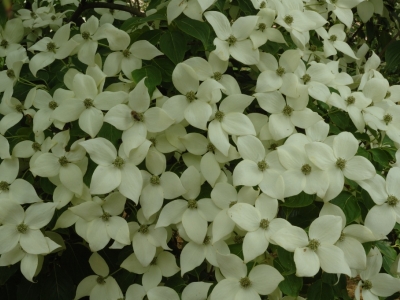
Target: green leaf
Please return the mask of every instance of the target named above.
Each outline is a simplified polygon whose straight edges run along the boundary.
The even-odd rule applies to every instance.
[[[304,228],[308,227],[311,223],[313,221],[319,216],[319,211],[320,213],[321,208],[316,205],[314,203],[309,206],[300,208],[299,209],[295,209],[292,214],[294,215],[287,219],[292,225]]]
[[[98,134],[97,133],[97,137],[102,137],[110,141],[116,148],[117,150],[119,147],[119,139],[120,141],[122,135],[122,131],[119,130],[115,128],[115,127],[108,123],[103,123],[103,125]]]
[[[309,288],[307,292],[307,300],[334,300],[334,293],[333,289],[329,284],[325,283],[320,279],[316,281],[315,281]]]
[[[400,41],[397,41],[390,43],[385,52],[386,67],[388,71],[393,71],[397,69],[399,67],[400,63],[400,50],[399,52],[400,46]]]
[[[298,277],[294,274],[290,274],[292,275],[282,276],[284,277],[284,281],[280,282],[279,285],[280,290],[285,294],[289,296],[296,297],[298,296],[302,288],[303,284],[303,278],[299,277]]]
[[[385,150],[379,148],[375,148],[370,150],[369,150],[372,154],[373,160],[378,163],[382,166],[386,167],[389,166],[389,162],[393,159],[392,158]]]
[[[347,113],[340,111],[334,111],[336,112],[331,112],[330,111],[329,116],[331,120],[335,125],[341,129],[348,129],[349,125],[352,124],[351,120],[348,115]]]
[[[93,275],[93,272],[89,264],[89,258],[92,253],[89,249],[85,247],[80,244],[74,244],[66,243],[66,250],[62,254],[60,261],[61,266],[66,270],[72,279],[74,284],[77,286],[82,279],[90,275]]]
[[[40,185],[43,191],[48,194],[53,195],[54,191],[56,187],[47,177],[41,177],[40,180]]]
[[[39,300],[40,292],[40,285],[37,283],[33,283],[27,280],[23,277],[22,276],[21,282],[17,287],[17,300]]]
[[[172,73],[174,69],[175,66],[174,65],[169,59],[164,57],[159,57],[161,58],[156,58],[151,61],[151,64],[157,67],[161,72],[162,77],[162,81],[167,82],[172,82]]]
[[[248,1],[238,0],[237,2],[241,11],[242,11],[246,14],[244,15],[257,15],[257,10],[256,10],[251,2],[252,1]]]
[[[136,83],[140,82],[144,77],[148,77],[145,80],[145,84],[148,89],[148,92],[150,96],[151,97],[156,87],[156,86],[160,84],[162,80],[162,76],[160,70],[154,66],[150,65],[148,65],[138,69],[132,71],[132,77],[135,82]]]
[[[340,207],[343,211],[346,217],[346,220],[347,224],[351,223],[361,215],[361,210],[358,204],[357,200],[353,195],[348,192],[345,191],[340,193],[337,197],[330,201],[331,203],[336,205]]]
[[[208,38],[209,40],[210,32],[210,27],[207,22],[202,22],[188,18],[189,17],[184,17],[177,19],[174,21],[179,29],[186,33],[187,34],[200,40],[203,44],[205,50],[207,50]]]
[[[289,271],[293,273],[296,271],[296,268],[294,260],[294,254],[293,252],[289,252],[284,249],[281,247],[277,247],[277,252],[280,263],[285,269],[287,271]]]
[[[134,273],[132,273],[124,269],[123,269],[119,271],[113,276],[114,278],[117,282],[123,293],[126,293],[126,291],[128,288],[134,281],[137,275]]]
[[[389,242],[381,241],[377,241],[375,244],[379,249],[384,256],[386,256],[391,259],[394,260],[396,259],[397,255],[396,250],[391,247]]]
[[[234,244],[228,245],[229,248],[231,253],[234,254],[242,259],[243,259],[242,243],[241,245],[241,243],[239,244]]]
[[[222,12],[223,12],[226,1],[227,0],[218,0],[214,3],[215,5],[221,13]]]
[[[164,14],[156,13],[146,17],[133,17],[125,21],[120,28],[121,30],[126,31],[143,23],[158,20],[167,20],[166,16]]]
[[[141,34],[138,38],[138,40],[146,40],[152,44],[155,45],[157,45],[161,36],[163,33],[163,31],[156,29],[154,30],[149,30]]]
[[[70,300],[74,298],[75,294],[75,287],[73,282],[71,278],[64,268],[56,264],[53,264],[53,269],[50,276],[42,277],[40,293],[41,299],[62,300]]]
[[[17,264],[13,264],[15,265],[0,267],[0,286],[5,284],[10,277],[19,269]]]
[[[295,196],[289,197],[284,200],[286,201],[281,204],[282,206],[291,207],[305,207],[313,203],[315,199],[315,195],[309,195],[303,192],[301,192],[301,193]]]
[[[186,46],[185,36],[181,33],[177,31],[167,31],[161,36],[160,41],[160,47],[162,52],[175,64],[177,64],[183,60],[186,50]]]
[[[169,287],[173,289],[178,293],[180,293],[186,285],[187,285],[182,277],[181,276],[179,271],[178,273],[177,273],[171,277],[167,278],[166,283],[165,281],[165,286]]]

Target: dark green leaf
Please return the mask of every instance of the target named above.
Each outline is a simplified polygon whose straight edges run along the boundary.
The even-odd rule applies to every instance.
[[[139,69],[132,71],[132,77],[135,82],[136,83],[140,82],[144,77],[148,77],[145,80],[145,84],[148,89],[148,92],[150,96],[152,95],[156,87],[156,86],[160,84],[162,80],[162,76],[160,70],[156,67],[151,65],[147,65]]]
[[[331,113],[330,111],[329,116],[334,124],[341,129],[348,129],[349,126],[351,122],[351,120],[348,115],[348,114],[342,111],[338,111]]]
[[[270,41],[267,41],[265,44],[258,48],[265,52],[269,53],[273,55],[276,55],[281,48],[281,44],[279,43],[274,42]]]
[[[117,282],[123,293],[126,293],[126,291],[131,284],[133,284],[135,279],[137,275],[134,273],[132,273],[124,269],[123,269],[119,271],[114,275],[113,276],[114,278]]]
[[[301,192],[301,193],[295,196],[289,197],[284,200],[286,201],[281,204],[282,206],[291,207],[305,207],[313,203],[315,199],[315,195],[309,195],[303,192]]]
[[[138,39],[139,40],[146,40],[152,44],[155,45],[157,45],[161,36],[163,33],[163,31],[155,29],[156,30],[150,30],[146,31],[139,36]]]
[[[313,221],[319,216],[320,208],[314,203],[309,206],[300,208],[293,211],[296,213],[293,217],[291,216],[288,220],[292,225],[305,228],[306,227],[308,227],[311,223]]]
[[[207,49],[207,45],[210,34],[210,27],[208,23],[202,22],[188,18],[189,17],[182,17],[184,18],[179,18],[174,21],[180,30],[181,30],[187,34],[198,39],[202,42],[205,49],[206,51]]]
[[[89,264],[89,258],[92,253],[89,249],[79,244],[72,244],[66,243],[66,250],[62,254],[60,262],[62,267],[66,270],[72,279],[75,285],[78,285],[81,280],[90,275],[93,275],[93,272]]]
[[[303,285],[303,278],[299,277],[298,277],[294,274],[290,274],[292,275],[282,276],[284,277],[284,281],[280,282],[279,287],[281,291],[285,294],[289,296],[296,297],[298,296]]]
[[[56,187],[52,182],[51,183],[47,177],[41,177],[40,180],[40,185],[43,191],[48,194],[52,195],[53,194]]]
[[[277,252],[279,260],[281,264],[285,269],[286,271],[290,271],[294,273],[296,270],[296,268],[294,260],[294,254],[293,252],[289,252],[284,249],[281,247],[277,247]]]
[[[13,264],[15,265],[0,267],[0,286],[5,284],[10,277],[19,269],[17,264]]]
[[[177,31],[168,31],[163,34],[160,39],[160,47],[162,52],[175,64],[177,64],[183,60],[186,50],[186,46],[185,36],[181,33]]]
[[[247,1],[239,0],[237,2],[241,11],[242,11],[246,14],[244,15],[255,15],[257,14],[257,10],[254,7],[251,1]]]
[[[356,155],[359,155],[364,157],[368,159],[369,161],[371,156],[369,152],[363,148],[359,147],[357,151]]]
[[[181,276],[180,272],[177,273],[171,277],[167,278],[166,283],[165,281],[165,286],[169,287],[173,289],[177,292],[180,293],[186,285],[186,284],[182,277]]]
[[[17,300],[39,300],[40,292],[40,284],[38,283],[34,283],[30,282],[24,278],[22,278],[20,283],[17,287]]]
[[[146,17],[133,17],[125,21],[120,28],[121,30],[126,31],[143,23],[158,20],[167,20],[166,16],[164,14],[156,13]]]
[[[385,150],[379,148],[376,148],[369,150],[372,154],[373,160],[378,163],[382,166],[387,167],[385,166],[389,166],[389,162],[393,159],[392,158]]]
[[[222,12],[224,9],[225,4],[226,0],[218,0],[214,3],[215,5],[218,9],[218,10]]]
[[[361,212],[360,208],[355,197],[351,194],[345,191],[340,193],[337,197],[330,201],[331,203],[336,205],[340,207],[343,211],[346,217],[346,221],[348,225],[350,223],[352,222],[360,216]]]
[[[243,259],[243,255],[242,246],[244,245],[240,244],[232,244],[228,246],[230,250],[231,253],[234,254],[242,259]]]
[[[334,300],[334,293],[333,289],[329,284],[325,283],[320,279],[316,281],[315,281],[309,288],[307,292],[307,300]]]
[[[40,295],[41,299],[62,300],[70,300],[74,298],[75,294],[75,287],[71,278],[64,268],[54,263],[53,268],[50,276],[41,277],[40,285],[41,283],[40,290]]]
[[[384,256],[386,256],[391,259],[394,260],[396,259],[397,254],[394,248],[391,247],[389,242],[381,241],[377,241],[375,244],[379,249]]]
[[[171,82],[172,80],[172,73],[174,69],[175,66],[174,65],[169,59],[164,57],[159,57],[161,58],[156,58],[151,61],[152,64],[158,68],[161,72],[162,76],[162,80],[165,82]]]
[[[161,0],[149,0],[148,3],[148,7],[147,5],[146,11],[150,10],[151,9],[156,9],[157,7],[161,2]]]
[[[400,63],[400,50],[399,52],[400,46],[400,41],[396,41],[394,42],[390,43],[385,52],[385,58],[386,62],[387,70],[393,71],[397,69],[399,67]]]
[[[97,137],[102,137],[110,141],[116,148],[117,150],[119,147],[119,140],[120,140],[123,132],[117,129],[113,126],[107,123],[103,123],[103,125],[98,134],[97,133]]]
[[[389,274],[391,273],[391,269],[392,265],[394,262],[394,260],[387,256],[383,256],[382,261],[382,266],[387,273]]]

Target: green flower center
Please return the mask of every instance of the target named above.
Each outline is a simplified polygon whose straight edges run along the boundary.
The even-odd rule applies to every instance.
[[[155,137],[151,137],[150,139],[149,137],[149,141],[153,144],[151,145],[155,147],[157,143],[156,138]]]
[[[301,172],[305,175],[309,175],[311,172],[312,171],[312,167],[308,164],[304,164],[301,168]]]
[[[150,183],[154,185],[158,185],[160,184],[160,180],[159,176],[155,175],[152,175],[150,179]]]
[[[197,209],[197,201],[195,200],[189,200],[187,201],[188,203],[187,207],[190,209]]]
[[[7,40],[3,40],[0,42],[0,46],[5,49],[9,46],[9,42]]]
[[[258,25],[258,29],[256,30],[261,30],[259,31],[264,32],[266,28],[267,27],[265,23],[259,23]]]
[[[391,114],[386,114],[383,116],[383,120],[387,126],[393,119],[393,118]]]
[[[24,110],[24,106],[21,104],[19,104],[15,106],[15,108],[18,112],[22,113]]]
[[[222,76],[223,75],[219,72],[215,72],[213,75],[213,78],[217,81],[221,80]]]
[[[276,150],[278,146],[276,143],[272,143],[269,148],[269,150]]]
[[[118,168],[121,168],[124,164],[124,159],[120,158],[122,157],[117,156],[113,163],[114,166]]]
[[[284,20],[284,22],[288,25],[292,24],[294,20],[293,16],[289,15],[286,15],[283,20]]]
[[[363,283],[362,288],[365,290],[370,290],[372,287],[372,282],[368,280],[365,280]]]
[[[109,218],[112,216],[108,213],[106,212],[105,211],[101,217],[101,219],[105,222],[109,221]]]
[[[329,41],[334,42],[337,40],[337,36],[335,35],[331,35],[329,39]]]
[[[387,199],[387,201],[388,205],[393,207],[395,206],[399,203],[399,199],[396,197],[392,195],[389,195]]]
[[[217,149],[216,148],[212,143],[208,143],[207,147],[207,151],[212,152],[213,152]]]
[[[89,40],[90,36],[90,33],[86,31],[85,31],[81,34],[83,39],[85,40]]]
[[[210,243],[211,239],[211,237],[207,235],[206,235],[203,241],[204,246],[205,245],[208,245]]]
[[[281,77],[282,76],[284,75],[285,71],[286,70],[282,67],[278,67],[276,70],[276,74]]]
[[[304,74],[306,75],[303,75],[302,79],[305,85],[307,83],[311,80],[311,76],[308,74]]]
[[[286,116],[291,116],[291,115],[294,110],[293,108],[288,105],[286,105],[283,110],[282,113]]]
[[[28,228],[28,226],[26,224],[22,223],[17,226],[17,231],[22,234],[25,234],[27,232]]]
[[[242,288],[246,289],[250,287],[252,283],[251,282],[249,278],[248,277],[245,277],[241,278],[239,282]]]
[[[260,9],[262,9],[266,7],[266,2],[264,1],[263,0],[260,4]]]
[[[54,14],[51,18],[52,21],[55,21],[56,20],[56,16]]]
[[[83,102],[86,109],[87,109],[94,106],[93,104],[93,100],[92,99],[86,98]]]
[[[385,99],[389,98],[390,96],[391,98],[391,93],[392,92],[388,91],[385,96]]]
[[[260,228],[265,230],[268,229],[270,222],[266,219],[262,219],[260,222]]]
[[[96,280],[97,283],[101,285],[104,285],[106,282],[104,277],[102,276],[98,276]]]
[[[244,237],[245,236],[235,235],[234,239],[234,243],[237,244],[243,243]]]
[[[315,55],[314,54],[314,58],[315,62],[319,63],[321,60],[321,58],[319,56]]]
[[[338,158],[336,162],[336,167],[340,169],[341,170],[343,170],[345,168],[346,164],[346,160],[341,158]]]
[[[345,235],[342,231],[338,241],[343,242],[345,239]]]
[[[56,102],[53,100],[49,102],[48,106],[50,109],[55,110],[58,106],[57,102]]]
[[[4,181],[0,181],[0,191],[8,191],[9,189],[10,184],[9,183]]]
[[[190,102],[192,102],[197,99],[196,94],[194,91],[191,91],[187,92],[185,96],[186,96],[186,99]]]
[[[31,147],[32,147],[32,149],[36,152],[37,151],[41,151],[41,145],[39,143],[35,142],[34,142]]]
[[[69,163],[68,159],[64,156],[60,157],[58,161],[61,166],[65,166]]]
[[[51,42],[47,43],[47,50],[50,52],[55,52],[56,48],[56,44],[54,42]]]
[[[313,52],[317,51],[317,46],[315,45],[311,45],[309,49],[311,49],[309,50]]]
[[[125,58],[129,58],[131,54],[131,52],[127,49],[125,49],[122,53]]]
[[[355,99],[356,100],[354,96],[350,96],[345,100],[347,104],[347,105],[351,105],[355,103]]]
[[[132,118],[136,121],[141,122],[145,121],[144,120],[144,116],[143,113],[139,113],[135,111],[132,110],[131,113]]]
[[[233,46],[237,41],[237,38],[235,36],[231,35],[226,41],[227,41],[229,46]]]
[[[33,12],[30,13],[31,18],[35,19],[37,17],[35,13]]]
[[[320,242],[318,240],[314,239],[310,241],[307,247],[314,251],[316,251],[320,245]]]
[[[263,172],[264,171],[268,168],[268,165],[265,160],[261,160],[263,161],[259,161],[257,164],[259,170]]]
[[[217,111],[215,114],[215,119],[220,122],[222,121],[225,115],[222,111]]]
[[[9,78],[14,79],[15,77],[15,73],[12,69],[8,69],[10,70],[7,70],[6,74]]]
[[[229,207],[230,209],[233,205],[237,204],[237,201],[232,201],[229,203]]]
[[[141,225],[139,229],[138,228],[138,232],[142,233],[143,234],[147,234],[149,230],[148,227],[148,225]]]
[[[114,9],[109,9],[110,14],[112,15],[116,12],[115,11]]]

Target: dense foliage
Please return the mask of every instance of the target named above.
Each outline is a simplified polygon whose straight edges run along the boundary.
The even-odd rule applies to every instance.
[[[400,292],[400,62],[400,6],[394,0],[169,0],[92,2],[87,0],[17,1],[4,0],[0,16],[0,299],[93,300],[160,300],[355,299],[359,300],[398,299]]]

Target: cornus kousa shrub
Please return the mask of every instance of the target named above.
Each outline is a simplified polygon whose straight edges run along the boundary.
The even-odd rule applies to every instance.
[[[393,0],[140,0],[121,1],[57,0],[3,1],[0,16],[0,299],[93,300],[271,300],[400,299],[400,67],[400,6]]]

